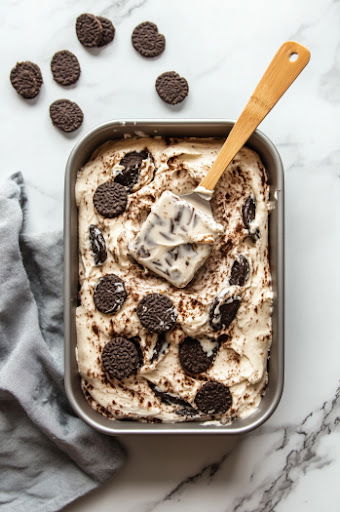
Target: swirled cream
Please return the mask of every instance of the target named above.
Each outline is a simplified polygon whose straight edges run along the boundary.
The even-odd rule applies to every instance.
[[[187,236],[187,244],[195,243],[207,251],[205,262],[186,287],[178,288],[151,270],[139,265],[137,252],[141,247],[141,233],[154,204],[166,190],[165,199],[191,192],[206,174],[223,144],[223,140],[194,138],[172,139],[137,137],[107,142],[98,149],[87,164],[77,173],[76,194],[79,216],[79,260],[80,304],[77,308],[77,358],[84,393],[91,406],[103,415],[113,419],[136,419],[140,421],[180,422],[185,421],[215,421],[226,423],[235,418],[248,416],[258,408],[267,383],[267,361],[272,335],[271,315],[273,298],[268,257],[268,232],[269,188],[266,172],[258,155],[245,146],[236,156],[218,183],[211,204],[215,222],[223,227],[222,235],[205,230],[207,244],[200,244],[193,229],[184,234],[174,233],[174,245],[178,247],[176,237]],[[142,360],[134,374],[123,380],[111,379],[103,367],[102,352],[109,342],[118,335],[138,344]],[[165,294],[172,302],[177,314],[175,327],[164,333],[149,332],[137,315],[138,304],[147,294]],[[128,196],[126,210],[115,218],[105,218],[95,210],[93,196],[98,186],[107,181],[116,179],[127,186]],[[126,294],[125,303],[113,314],[103,314],[94,306],[94,292],[101,278],[108,274],[115,274],[123,281]],[[228,389],[231,397],[227,409],[215,414],[203,407],[200,393],[205,383],[219,383]],[[122,163],[138,154],[143,155],[128,176]],[[90,231],[96,234],[99,229],[106,246],[91,241]],[[195,255],[188,254],[189,265],[195,265]],[[101,257],[93,253],[98,245]],[[175,264],[168,267],[176,269]]]

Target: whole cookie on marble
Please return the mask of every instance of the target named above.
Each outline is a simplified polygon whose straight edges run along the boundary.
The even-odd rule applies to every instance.
[[[101,42],[103,34],[103,28],[101,23],[99,19],[95,16],[91,14],[86,13],[79,15],[76,21],[76,32],[78,39],[82,45],[89,48],[98,46]]]
[[[81,72],[79,62],[76,56],[71,52],[67,50],[62,50],[55,53],[51,61],[51,69],[54,80],[59,84],[65,86],[71,85],[77,82],[79,78]]]
[[[143,161],[148,158],[148,152],[145,150],[140,152],[134,151],[126,154],[118,164],[125,168],[115,177],[114,181],[126,187],[130,191],[138,181],[140,168]]]
[[[65,132],[71,132],[77,130],[81,125],[83,121],[84,116],[82,110],[76,103],[71,101],[67,99],[61,99],[57,100],[51,104],[49,109],[51,121],[56,127]]]
[[[183,341],[179,346],[179,357],[180,363],[184,371],[190,375],[196,375],[206,371],[211,365],[213,361],[213,355],[209,356],[207,354],[203,349],[200,341],[196,339],[191,337],[186,337]]]
[[[229,282],[231,286],[232,285],[244,286],[249,276],[250,270],[248,260],[241,254],[234,262],[232,266]]]
[[[119,183],[112,181],[107,181],[98,186],[93,197],[93,201],[95,208],[100,215],[107,218],[113,218],[118,216],[124,212],[126,208],[127,204],[127,191],[125,187]]]
[[[81,125],[83,121],[84,116],[82,111],[76,103],[71,101],[67,99],[61,99],[51,103],[49,111],[51,120],[54,126],[65,132],[71,132],[77,130]]]
[[[11,71],[10,76],[10,80],[12,85],[18,94],[27,99],[31,99],[35,97],[39,94],[43,81],[41,71],[38,65],[32,62],[28,61],[24,61],[22,62],[18,62],[15,67]]]
[[[168,71],[170,72],[165,72],[158,76],[155,84],[156,90],[161,99],[167,103],[173,105],[177,104],[181,102],[185,99],[188,94],[189,90],[189,86],[187,80],[174,71]]]
[[[105,346],[102,352],[101,356],[103,367],[109,378],[114,378],[118,380],[122,380],[135,374],[141,364],[141,351],[136,342],[121,336],[116,336],[109,342]]]
[[[228,328],[229,326],[235,318],[241,303],[241,299],[238,297],[228,297],[227,299],[223,298],[216,297],[211,307],[209,314],[209,319],[211,327],[216,331],[222,329]]]
[[[229,388],[221,383],[214,381],[209,381],[202,386],[198,391],[195,398],[195,404],[199,410],[206,414],[222,414],[226,412],[232,405],[232,396],[230,392]]]
[[[97,16],[97,18],[100,22],[102,26],[102,35],[100,41],[97,45],[98,47],[102,47],[108,44],[113,41],[115,34],[115,28],[112,23],[108,18],[100,16]]]
[[[33,73],[37,81],[39,88],[43,84],[43,80],[41,70],[39,66],[37,64],[30,61],[24,61],[17,64],[15,68],[18,70],[20,69],[24,69]]]
[[[96,307],[101,313],[108,314],[112,314],[119,310],[123,304],[126,299],[127,295],[124,284],[123,280],[114,274],[107,274],[101,278],[94,291],[93,299]]]
[[[17,93],[21,96],[26,99],[32,99],[37,96],[39,92],[39,88],[36,79],[33,74],[28,71],[23,70],[20,74],[15,77],[11,82]]]
[[[89,238],[94,259],[95,265],[102,265],[106,261],[107,257],[106,245],[104,237],[102,232],[98,226],[94,225],[90,225],[89,230]]]
[[[147,21],[141,23],[134,28],[131,38],[133,46],[142,56],[146,57],[151,58],[155,57],[159,55],[164,51],[165,47],[165,37],[158,32],[158,26],[151,22]]]
[[[139,303],[137,307],[137,314],[142,325],[150,332],[158,333],[170,331],[176,323],[177,315],[173,302],[169,297],[158,293],[153,293],[145,296]]]

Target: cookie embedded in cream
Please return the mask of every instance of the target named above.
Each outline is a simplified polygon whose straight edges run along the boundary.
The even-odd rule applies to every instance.
[[[137,236],[129,245],[129,251],[136,261],[162,277],[178,288],[183,288],[192,280],[196,272],[202,265],[210,254],[212,245],[223,232],[223,226],[217,223],[201,211],[171,192],[167,190],[162,193],[159,199],[153,206],[150,213],[141,228]]]

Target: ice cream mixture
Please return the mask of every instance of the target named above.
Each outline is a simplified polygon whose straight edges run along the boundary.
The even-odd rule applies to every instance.
[[[207,173],[223,143],[222,139],[187,138],[181,139],[128,137],[103,144],[78,173],[76,185],[76,198],[79,216],[79,305],[76,313],[77,335],[77,358],[84,393],[92,408],[112,419],[133,419],[150,422],[217,421],[224,424],[238,417],[243,418],[254,412],[261,401],[267,382],[267,362],[272,334],[271,316],[273,299],[268,254],[268,232],[269,186],[265,169],[258,155],[245,146],[236,156],[218,183],[211,204],[215,222],[223,227],[223,231],[209,247],[209,253],[204,264],[185,287],[180,289],[136,261],[130,250],[136,241],[154,204],[166,190],[178,195],[191,192]],[[182,243],[190,244],[193,260],[197,246],[194,239]],[[109,209],[112,198],[116,203]]]

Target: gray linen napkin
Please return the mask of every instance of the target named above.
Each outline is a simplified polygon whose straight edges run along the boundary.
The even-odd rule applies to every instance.
[[[73,414],[65,396],[63,386],[63,327],[62,304],[62,264],[63,256],[62,233],[56,232],[33,236],[23,234],[22,229],[25,216],[25,196],[22,176],[19,172],[0,186],[0,506],[1,512],[43,512],[56,511],[83,494],[93,489],[110,477],[122,464],[125,454],[117,441],[94,431]]]

